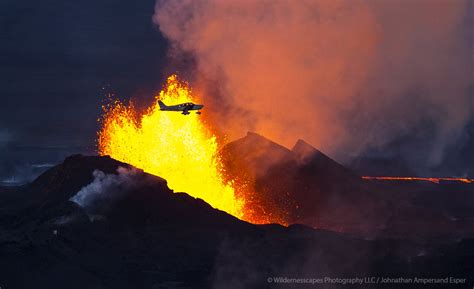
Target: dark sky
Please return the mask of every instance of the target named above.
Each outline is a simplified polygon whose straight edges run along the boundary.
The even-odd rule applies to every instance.
[[[1,0],[0,6],[0,184],[5,181],[20,182],[28,180],[49,165],[58,162],[71,153],[90,153],[95,151],[95,137],[100,109],[105,93],[103,86],[108,91],[114,91],[119,98],[126,99],[132,97],[144,102],[149,101],[160,88],[167,75],[178,70],[181,64],[167,58],[168,43],[152,20],[156,0],[135,1],[91,0],[78,1],[56,0]],[[471,122],[467,127],[465,135],[452,148],[452,157],[448,158],[448,169],[442,173],[463,174],[466,170],[472,173],[474,140],[473,136],[474,126]],[[395,144],[391,151],[400,150],[403,146]]]
[[[3,0],[0,4],[0,85],[0,93],[2,100],[0,108],[0,134],[5,142],[6,134],[11,142],[29,146],[53,146],[90,145],[93,140],[101,102],[104,94],[101,88],[107,84],[120,96],[151,95],[160,85],[166,60],[166,42],[151,21],[155,0],[139,1],[114,1],[108,0],[64,1],[60,0],[32,1]]]
[[[94,151],[97,120],[105,93],[102,87],[106,86],[108,91],[113,91],[121,98],[135,97],[150,98],[160,88],[167,71],[167,43],[151,20],[154,10],[154,0],[138,1],[87,0],[81,1],[47,0],[43,1],[21,0],[1,0],[0,8],[0,181],[14,178],[25,179],[38,167],[59,161],[70,153]]]

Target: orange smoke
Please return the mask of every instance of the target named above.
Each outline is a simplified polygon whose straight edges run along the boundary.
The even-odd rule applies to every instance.
[[[459,182],[470,183],[474,183],[474,179],[462,178],[455,178],[447,177],[437,178],[415,177],[401,177],[381,176],[363,176],[362,179],[371,180],[378,180],[399,181],[427,181],[435,183],[439,183],[442,181],[450,181]]]
[[[411,153],[418,158],[414,164],[425,162],[427,166],[436,166],[441,162],[446,145],[458,138],[472,115],[472,49],[472,41],[465,34],[472,29],[470,1],[423,0],[401,1],[363,1],[324,0],[278,1],[231,1],[213,0],[191,1],[157,1],[153,19],[164,36],[170,41],[171,55],[180,61],[182,54],[193,57],[193,65],[185,66],[193,77],[196,88],[207,92],[202,94],[207,108],[214,106],[218,125],[231,140],[251,131],[258,132],[286,146],[290,146],[302,137],[329,154],[346,161],[353,155],[378,147],[388,146],[395,141],[427,131],[426,122],[433,123],[433,139],[429,139],[423,144],[408,139]],[[420,146],[427,146],[424,155],[417,153]]]

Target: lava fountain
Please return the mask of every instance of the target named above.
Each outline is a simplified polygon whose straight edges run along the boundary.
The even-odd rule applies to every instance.
[[[113,158],[132,165],[143,170],[148,173],[162,177],[168,181],[169,187],[178,192],[185,192],[194,197],[202,199],[215,208],[222,210],[239,218],[244,218],[244,200],[236,197],[233,181],[227,182],[223,178],[224,171],[219,153],[217,139],[208,126],[197,114],[183,115],[179,112],[167,112],[159,110],[158,99],[167,104],[174,104],[197,101],[187,83],[179,81],[175,74],[168,78],[165,86],[156,98],[153,104],[142,114],[138,113],[132,103],[126,105],[116,99],[103,107],[104,111],[101,128],[98,134],[98,149],[100,155],[109,155]]]

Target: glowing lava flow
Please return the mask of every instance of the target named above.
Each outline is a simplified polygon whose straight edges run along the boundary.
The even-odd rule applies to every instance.
[[[462,178],[456,178],[446,177],[436,178],[414,177],[402,177],[380,176],[363,176],[362,179],[373,180],[378,180],[399,181],[427,181],[435,183],[440,183],[440,181],[451,181],[469,183],[474,183],[474,179]]]
[[[98,135],[99,155],[109,155],[113,158],[142,169],[146,172],[162,177],[168,181],[169,187],[178,192],[185,192],[192,196],[203,199],[212,206],[242,219],[244,202],[236,197],[232,182],[223,181],[223,170],[218,152],[218,144],[215,136],[206,126],[197,114],[183,115],[179,112],[160,111],[157,100],[161,99],[164,103],[169,105],[195,101],[191,91],[187,84],[178,80],[175,74],[168,78],[166,86],[157,97],[153,105],[142,115],[138,114],[132,104],[127,106],[116,100],[104,108],[102,127]]]

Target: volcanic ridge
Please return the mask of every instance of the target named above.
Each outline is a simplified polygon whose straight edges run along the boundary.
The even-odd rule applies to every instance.
[[[108,157],[74,155],[44,173],[33,182],[21,187],[0,189],[0,285],[12,288],[278,288],[268,279],[277,276],[311,277],[372,276],[473,276],[472,266],[474,240],[472,234],[472,189],[471,184],[451,185],[416,184],[388,186],[363,179],[300,139],[291,151],[253,132],[223,147],[222,153],[227,173],[238,180],[249,182],[257,196],[252,199],[254,207],[280,212],[291,226],[250,224],[213,208],[202,200],[169,189],[165,180]],[[451,201],[445,196],[448,190],[458,195],[461,200]],[[300,284],[284,284],[286,288],[300,288]],[[397,284],[388,284],[385,288],[398,288]],[[343,285],[333,284],[336,289]]]

